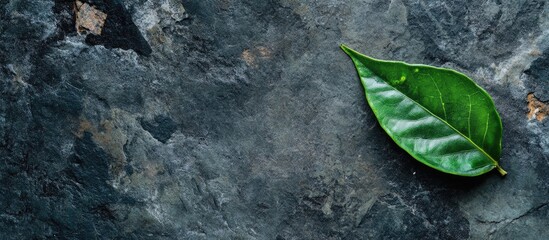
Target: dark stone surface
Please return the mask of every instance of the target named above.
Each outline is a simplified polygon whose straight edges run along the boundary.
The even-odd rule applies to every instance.
[[[527,83],[527,89],[536,94],[536,96],[540,96],[540,101],[549,101],[549,50],[546,50],[546,52],[532,63],[529,69],[524,72],[529,76]]]
[[[95,35],[91,34],[86,36],[86,43],[93,45],[102,45],[108,48],[119,48],[127,50],[131,49],[142,55],[147,56],[151,54],[152,50],[147,41],[145,40],[140,31],[134,23],[131,16],[119,0],[94,0],[88,2],[108,15],[101,35]]]
[[[177,130],[177,126],[175,122],[171,118],[162,115],[154,116],[154,119],[148,121],[143,119],[140,120],[142,128],[150,133],[151,133],[154,138],[163,143],[166,143],[171,137],[173,133]]]
[[[410,0],[334,1],[120,0],[85,1],[108,14],[103,36],[78,35],[75,31],[71,0],[7,0],[0,3],[0,239],[468,239],[548,239],[549,210],[549,121],[527,120],[526,95],[532,92],[543,101],[549,99],[547,62],[549,50],[549,3],[545,1],[428,1]],[[366,103],[352,63],[338,47],[342,43],[374,57],[450,67],[470,75],[493,96],[504,126],[502,166],[510,173],[505,179],[492,172],[479,178],[465,178],[439,173],[419,163],[397,147],[382,130]]]

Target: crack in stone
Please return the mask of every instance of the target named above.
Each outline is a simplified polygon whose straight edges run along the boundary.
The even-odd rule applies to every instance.
[[[522,214],[512,218],[507,218],[500,220],[487,220],[481,219],[477,217],[475,219],[477,222],[485,224],[492,224],[499,225],[504,224],[500,227],[496,227],[496,229],[491,230],[488,234],[489,239],[491,239],[494,234],[499,230],[508,226],[518,220],[536,212],[549,205],[549,201],[544,203],[530,209]]]
[[[529,210],[523,214],[519,215],[519,216],[512,219],[506,226],[522,218],[540,210],[541,209],[549,205],[549,202],[547,202],[540,205]]]

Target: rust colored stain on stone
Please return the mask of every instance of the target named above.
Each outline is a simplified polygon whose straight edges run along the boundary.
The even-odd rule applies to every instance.
[[[242,52],[241,57],[246,63],[247,65],[255,68],[258,65],[257,62],[258,59],[263,59],[263,60],[272,58],[272,51],[268,48],[263,46],[259,46],[251,49],[246,49]]]
[[[529,93],[527,97],[529,111],[527,115],[528,119],[531,120],[535,119],[539,121],[540,122],[544,120],[547,116],[549,113],[549,105],[537,99],[533,93]]]
[[[107,14],[102,12],[86,3],[79,1],[75,1],[75,13],[76,19],[75,23],[76,27],[78,33],[83,33],[88,32],[97,35],[101,35],[101,33],[107,17]]]
[[[126,163],[126,156],[123,149],[127,139],[126,137],[115,124],[115,123],[109,120],[102,120],[98,126],[85,119],[81,119],[78,129],[74,133],[77,137],[81,139],[84,137],[84,133],[87,132],[91,133],[93,141],[112,157],[115,161],[111,165],[111,172],[117,174],[121,172],[123,167]]]

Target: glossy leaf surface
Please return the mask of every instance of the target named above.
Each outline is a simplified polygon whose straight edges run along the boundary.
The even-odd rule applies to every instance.
[[[343,45],[341,47],[353,60],[364,88],[366,97],[381,126],[398,145],[419,161],[433,168],[447,173],[464,176],[478,176],[496,168],[503,176],[507,173],[500,168],[498,163],[501,153],[502,125],[494,104],[488,93],[466,76],[456,71],[424,65],[408,64],[402,62],[377,60],[361,54]]]

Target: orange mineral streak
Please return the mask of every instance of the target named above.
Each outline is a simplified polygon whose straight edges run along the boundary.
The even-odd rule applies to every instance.
[[[242,52],[241,57],[246,63],[249,66],[254,68],[258,67],[258,63],[263,60],[267,60],[272,58],[273,53],[272,53],[271,49],[268,48],[263,46],[258,46],[250,49],[246,49]]]
[[[537,99],[533,93],[529,93],[527,97],[529,111],[527,115],[528,119],[531,120],[535,119],[540,122],[544,120],[547,116],[549,113],[549,105]]]
[[[78,33],[85,33],[87,32],[96,35],[101,35],[102,30],[104,26],[106,18],[107,18],[107,14],[102,12],[94,7],[86,3],[77,0],[74,5],[75,17],[75,23],[76,29]]]

